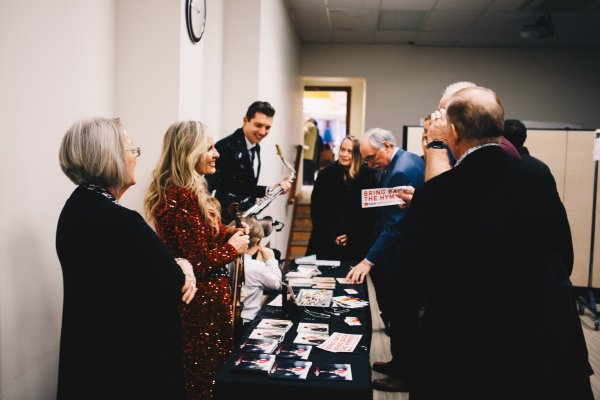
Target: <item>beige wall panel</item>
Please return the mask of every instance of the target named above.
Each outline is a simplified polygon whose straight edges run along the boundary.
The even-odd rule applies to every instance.
[[[600,186],[598,189],[596,205],[595,237],[594,244],[593,273],[592,286],[596,288],[600,288]],[[593,132],[589,134],[593,137],[594,133]],[[600,177],[597,183],[600,185]],[[587,283],[587,274],[585,283]],[[590,215],[590,222],[591,220],[591,213]],[[590,154],[590,159],[592,158]]]
[[[423,127],[408,127],[407,134],[407,142],[406,146],[407,151],[414,153],[420,156],[424,155],[422,145]],[[402,146],[402,144],[399,145]]]
[[[591,155],[593,140],[593,132],[570,132],[567,137],[567,161],[566,165],[564,201],[571,227],[575,257],[573,272],[571,276],[572,283],[577,286],[586,286],[588,273],[591,230],[591,210],[593,191],[593,169],[594,165]]]
[[[537,158],[547,164],[551,171],[555,179],[560,197],[564,203],[565,185],[567,132],[554,130],[528,130],[525,145],[532,156]]]

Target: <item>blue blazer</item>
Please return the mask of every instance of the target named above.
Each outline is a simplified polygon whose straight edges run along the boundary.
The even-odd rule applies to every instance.
[[[394,249],[397,248],[397,242],[404,227],[405,216],[408,209],[402,209],[397,205],[380,207],[379,233],[375,242],[370,249],[366,257],[368,261],[374,264],[376,268],[381,268],[385,271],[394,266],[395,253]],[[416,188],[420,187],[424,183],[425,165],[423,160],[415,154],[399,149],[398,150],[388,166],[381,186],[387,188],[410,185]]]

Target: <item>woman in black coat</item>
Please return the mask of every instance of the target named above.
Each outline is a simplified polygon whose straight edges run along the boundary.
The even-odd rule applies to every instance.
[[[362,164],[358,142],[354,137],[348,136],[341,142],[338,159],[320,171],[315,182],[311,198],[311,208],[312,230],[306,255],[316,254],[318,259],[342,260],[352,261],[363,258],[372,243],[373,237],[372,232],[375,219],[371,215],[373,209],[362,209],[360,205],[360,190],[373,187],[374,179],[373,172]]]
[[[190,302],[195,293],[195,279],[186,260],[175,260],[139,214],[120,205],[118,201],[125,190],[135,183],[134,168],[141,149],[134,147],[119,120],[98,118],[75,123],[64,136],[59,155],[62,171],[78,186],[67,201],[61,213],[57,229],[56,246],[63,273],[64,298],[57,399],[183,399],[182,355],[178,308],[182,301]]]

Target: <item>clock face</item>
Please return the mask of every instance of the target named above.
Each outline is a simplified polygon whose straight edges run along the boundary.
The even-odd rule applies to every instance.
[[[206,19],[206,5],[205,0],[187,0],[186,9],[186,20],[188,32],[191,40],[195,43],[200,41],[204,31]]]

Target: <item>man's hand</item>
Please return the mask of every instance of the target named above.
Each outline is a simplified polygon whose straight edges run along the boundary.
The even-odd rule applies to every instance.
[[[442,109],[434,111],[431,115],[431,122],[427,131],[425,135],[424,142],[426,141],[427,144],[435,140],[440,140],[447,144],[450,133],[450,126],[447,120],[446,109]]]
[[[288,176],[287,176],[280,182],[277,185],[281,186],[283,190],[283,193],[287,193],[289,192],[291,188],[291,184],[289,181],[290,177]]]
[[[335,240],[336,245],[341,246],[346,246],[347,242],[347,236],[346,234],[342,234],[344,235],[337,236]]]
[[[370,271],[372,267],[370,263],[363,259],[359,264],[351,268],[350,272],[347,274],[346,279],[354,283],[362,283]]]
[[[397,196],[405,202],[404,204],[400,204],[399,207],[402,209],[408,208],[410,206],[414,193],[415,189],[412,187],[408,188],[408,187],[403,189],[399,192]]]

